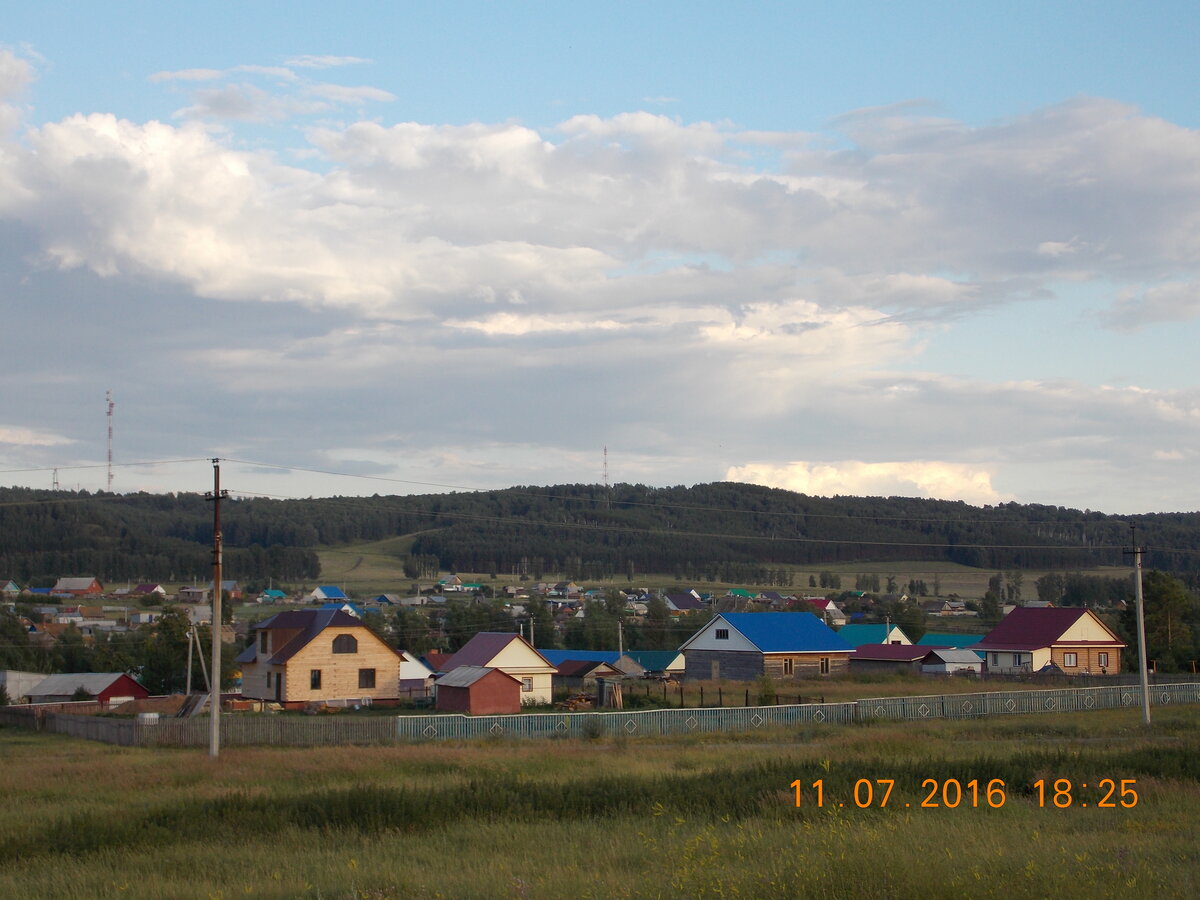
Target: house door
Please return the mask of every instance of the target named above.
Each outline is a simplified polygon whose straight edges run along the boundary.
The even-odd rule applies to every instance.
[[[281,672],[276,674],[275,683],[275,700],[278,702],[282,700],[282,691],[283,673]]]

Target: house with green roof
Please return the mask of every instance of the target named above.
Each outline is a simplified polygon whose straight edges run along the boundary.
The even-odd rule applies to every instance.
[[[913,643],[899,626],[887,624],[849,624],[843,626],[837,631],[838,635],[852,647],[858,647],[870,644],[901,645],[909,645]]]

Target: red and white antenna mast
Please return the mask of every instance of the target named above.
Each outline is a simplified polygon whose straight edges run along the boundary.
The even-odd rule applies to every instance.
[[[107,416],[107,488],[111,492],[113,481],[113,413],[115,404],[112,397],[112,389],[106,391]]]

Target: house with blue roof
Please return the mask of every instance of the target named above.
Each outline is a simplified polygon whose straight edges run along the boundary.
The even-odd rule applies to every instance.
[[[349,599],[347,595],[338,587],[333,585],[320,585],[311,592],[306,599],[310,602],[337,601],[345,601]]]
[[[685,678],[692,680],[752,680],[764,675],[781,680],[817,677],[846,672],[852,647],[813,613],[784,612],[722,613],[717,615],[679,648],[685,659]]]

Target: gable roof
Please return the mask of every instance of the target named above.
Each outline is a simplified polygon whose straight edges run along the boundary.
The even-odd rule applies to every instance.
[[[667,594],[664,599],[677,610],[681,611],[686,610],[694,610],[703,609],[705,604],[691,593],[686,593],[682,594]]]
[[[1124,647],[1124,643],[1097,617],[1086,608],[1034,608],[1020,607],[1012,611],[982,640],[972,647],[977,650],[995,649],[1004,650],[1035,650],[1048,647],[1060,641],[1063,635],[1082,618],[1088,615],[1111,639],[1106,641],[1073,641],[1069,643],[1118,645]]]
[[[255,631],[269,629],[300,630],[299,634],[281,648],[277,649],[265,662],[270,665],[282,665],[329,627],[360,629],[378,640],[380,644],[396,655],[400,654],[374,635],[362,621],[342,610],[316,610],[290,610],[278,613],[255,625]],[[257,659],[256,641],[240,653],[237,658],[238,662],[253,662]]]
[[[712,628],[715,621],[723,621],[736,630],[762,653],[809,652],[849,652],[852,648],[814,614],[805,612],[764,612],[760,613],[720,613],[681,647],[681,652],[701,634]]]
[[[123,673],[70,673],[49,675],[28,692],[29,696],[55,696],[70,695],[81,688],[93,696],[97,696],[122,679],[127,679],[139,688],[144,689],[139,683]]]
[[[876,644],[889,643],[888,638],[892,632],[898,630],[902,631],[897,625],[877,624],[850,624],[842,627],[836,632],[841,638],[853,647],[857,647],[866,644]]]
[[[57,591],[82,591],[89,590],[93,584],[99,584],[96,578],[89,576],[85,577],[62,577],[58,579],[52,590]]]
[[[849,659],[907,662],[912,662],[923,658],[930,653],[930,648],[914,645],[868,644],[857,647],[850,655]],[[979,658],[971,653],[976,662]]]
[[[682,660],[677,650],[626,650],[626,655],[633,659],[648,671],[664,671],[678,660],[682,669]]]
[[[486,666],[514,641],[518,641],[539,658],[549,668],[553,669],[554,665],[543,655],[529,644],[522,636],[515,633],[481,632],[473,637],[456,653],[448,660],[444,662],[441,671],[449,671],[462,665]]]
[[[931,646],[953,648],[961,648],[972,647],[977,644],[983,639],[984,635],[974,634],[927,632],[915,643],[924,646]]]
[[[603,666],[613,669],[609,663],[595,660],[586,660],[568,659],[558,664],[558,675],[567,678],[583,678],[596,669]]]
[[[959,664],[974,665],[982,662],[979,655],[972,650],[941,648],[932,648],[925,659],[925,664],[934,664],[938,661],[949,664]]]

